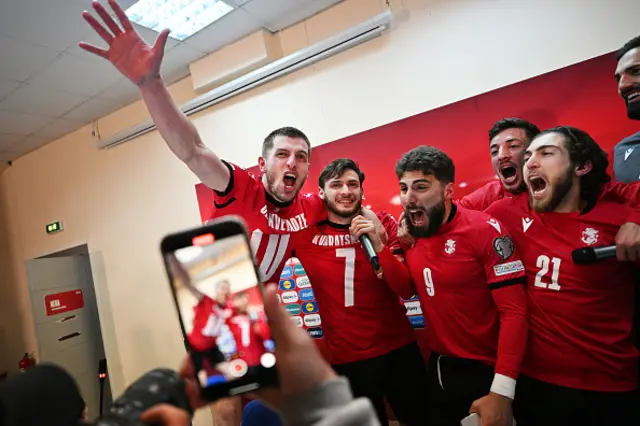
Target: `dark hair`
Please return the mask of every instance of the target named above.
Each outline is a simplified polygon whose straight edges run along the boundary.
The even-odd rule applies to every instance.
[[[422,145],[415,148],[404,154],[402,158],[396,163],[396,173],[399,180],[406,172],[418,171],[435,176],[439,181],[446,183],[450,183],[454,182],[455,174],[455,167],[450,157],[442,151],[434,147]]]
[[[631,50],[636,48],[640,48],[640,35],[625,43],[617,52],[616,55],[616,60],[619,61],[625,54]]]
[[[580,195],[585,200],[593,200],[600,193],[602,186],[611,180],[607,170],[609,164],[608,155],[587,132],[570,126],[560,126],[548,129],[540,133],[540,136],[551,133],[556,133],[563,136],[565,146],[569,153],[572,167],[581,166],[591,162],[592,168],[587,174],[580,177]]]
[[[308,149],[308,156],[310,159],[311,153],[311,146],[308,137],[300,130],[296,128],[292,127],[283,127],[277,129],[273,131],[264,139],[262,149],[262,156],[266,158],[273,147],[274,143],[274,139],[279,136],[302,139],[306,142]]]
[[[523,119],[515,117],[511,117],[507,118],[504,118],[495,122],[491,128],[488,133],[490,142],[500,133],[505,130],[512,129],[520,129],[524,130],[527,138],[530,141],[540,133],[540,129],[535,125]]]
[[[320,174],[318,182],[320,188],[324,188],[326,181],[333,178],[342,176],[347,170],[353,170],[358,176],[361,187],[365,179],[365,175],[360,169],[354,160],[347,158],[339,158],[326,165]]]

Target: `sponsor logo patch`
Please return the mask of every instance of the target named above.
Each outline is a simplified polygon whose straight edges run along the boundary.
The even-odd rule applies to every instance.
[[[311,284],[309,278],[306,276],[301,276],[303,277],[299,277],[296,279],[296,283],[298,288],[304,288],[311,287]]]
[[[295,289],[295,283],[293,279],[282,279],[284,280],[280,280],[279,284],[281,291],[287,291]]]
[[[321,327],[314,327],[312,328],[308,328],[307,331],[310,336],[315,339],[319,339],[323,337],[323,331]]]
[[[301,264],[298,264],[294,265],[294,273],[297,275],[306,275],[306,271],[305,270]]]
[[[424,317],[421,315],[417,315],[413,316],[408,317],[411,324],[414,329],[420,328],[424,328],[425,324]]]
[[[300,305],[296,303],[291,303],[293,304],[289,304],[285,305],[285,308],[288,313],[292,315],[296,315],[300,314],[301,310]]]
[[[313,300],[315,297],[312,289],[304,289],[299,292],[299,296],[300,300],[304,301]]]
[[[308,314],[317,312],[318,310],[317,304],[315,302],[309,301],[310,302],[306,302],[302,303],[302,309],[303,313]]]
[[[291,318],[294,323],[299,327],[302,327],[303,325],[303,321],[301,317],[299,316],[292,316]]]
[[[412,302],[407,302],[406,301],[405,306],[407,310],[407,315],[422,315],[422,310],[419,301],[410,301]]]
[[[321,319],[320,315],[316,314],[312,314],[304,316],[304,324],[308,327],[316,327],[321,325]]]
[[[512,239],[507,234],[506,236],[497,238],[493,242],[493,246],[494,250],[499,257],[504,260],[508,259],[514,252],[514,245]]]
[[[282,293],[281,298],[283,303],[288,304],[286,303],[291,303],[298,302],[298,294],[294,291],[290,291]]]
[[[281,278],[287,278],[292,277],[293,273],[293,270],[291,266],[285,266],[283,269],[281,274]]]
[[[524,271],[523,263],[519,260],[510,262],[496,265],[493,267],[495,276],[501,276],[515,273],[519,272]]]

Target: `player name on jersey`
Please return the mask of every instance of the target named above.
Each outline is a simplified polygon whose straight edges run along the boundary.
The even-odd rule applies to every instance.
[[[278,215],[278,212],[269,212],[266,204],[261,208],[261,212],[267,220],[268,227],[277,231],[286,232],[296,232],[309,227],[304,212],[289,218],[283,218]]]
[[[346,246],[360,243],[359,240],[355,237],[349,234],[330,235],[324,234],[317,234],[312,237],[312,242],[314,245],[325,246]]]
[[[324,338],[321,318],[310,281],[303,267],[297,258],[293,257],[286,262],[282,272],[278,290],[278,296],[280,303],[284,305],[286,311],[290,314],[292,319],[298,327],[304,328],[311,337],[315,339],[320,339]]]

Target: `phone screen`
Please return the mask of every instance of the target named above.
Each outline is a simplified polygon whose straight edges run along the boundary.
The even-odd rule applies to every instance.
[[[214,237],[214,233],[203,233],[181,241],[190,241],[191,245],[173,248],[164,254],[170,274],[173,290],[186,340],[189,347],[199,383],[203,389],[224,385],[249,385],[247,389],[235,388],[239,393],[257,388],[257,381],[265,369],[272,370],[276,363],[274,344],[264,310],[261,289],[254,265],[248,241],[244,234],[231,235],[219,239]],[[232,386],[226,386],[233,392]]]

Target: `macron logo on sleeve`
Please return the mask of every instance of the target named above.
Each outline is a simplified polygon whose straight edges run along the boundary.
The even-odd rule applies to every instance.
[[[534,220],[529,217],[525,218],[522,218],[523,233],[524,232],[526,233],[533,221]]]

